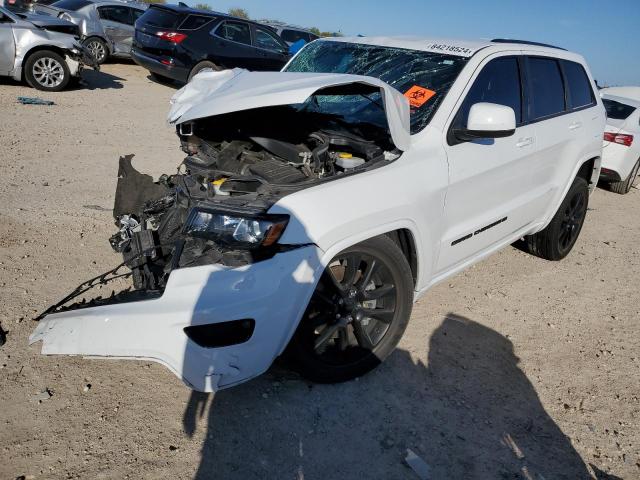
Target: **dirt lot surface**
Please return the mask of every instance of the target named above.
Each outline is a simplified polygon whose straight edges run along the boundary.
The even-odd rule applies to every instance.
[[[432,290],[415,306],[411,323],[397,351],[380,368],[357,381],[339,385],[311,385],[279,366],[247,384],[213,395],[192,393],[164,367],[151,363],[40,356],[40,345],[27,346],[35,315],[83,281],[120,263],[106,241],[114,230],[111,213],[119,154],[136,153],[134,165],[155,175],[173,171],[182,158],[174,131],[164,123],[172,87],[151,82],[142,68],[124,63],[105,65],[102,72],[88,74],[89,88],[47,95],[6,80],[0,82],[0,322],[8,334],[7,343],[0,348],[0,479],[114,478],[317,479],[418,479],[403,461],[409,447],[429,465],[429,478],[527,479],[640,478],[640,290],[640,194],[636,188],[624,197],[599,189],[593,195],[584,231],[570,257],[554,264],[509,248]],[[25,106],[15,103],[20,94],[54,99],[56,106]]]

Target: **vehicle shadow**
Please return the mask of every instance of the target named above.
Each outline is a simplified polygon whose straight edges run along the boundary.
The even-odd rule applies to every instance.
[[[337,385],[311,385],[276,365],[266,374],[248,383],[212,395],[193,391],[183,416],[184,432],[189,437],[207,430],[195,479],[262,478],[334,479],[341,478],[416,478],[403,461],[407,448],[413,449],[429,466],[429,479],[465,478],[572,479],[594,478],[570,441],[546,412],[532,384],[519,367],[512,343],[499,333],[467,318],[450,313],[441,322],[424,348],[428,350],[428,362],[414,361],[408,351],[398,349],[378,369],[355,381]],[[594,468],[596,479],[616,478]]]
[[[183,87],[186,84],[169,78],[161,77],[150,73],[145,77],[151,82],[166,86],[173,88],[177,90]]]
[[[124,86],[122,82],[126,82],[126,79],[101,71],[95,71],[92,69],[85,69],[82,74],[82,81],[74,89],[102,90],[103,89],[120,89]]]

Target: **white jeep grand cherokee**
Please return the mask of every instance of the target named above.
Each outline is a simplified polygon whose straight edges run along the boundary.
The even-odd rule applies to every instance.
[[[414,302],[431,287],[503,247],[522,239],[532,254],[551,260],[563,259],[576,243],[586,214],[589,195],[599,177],[605,112],[583,57],[561,49],[533,43],[498,40],[480,42],[366,37],[317,40],[304,47],[281,72],[203,71],[173,97],[170,114],[187,157],[175,175],[164,175],[157,181],[134,170],[130,156],[121,158],[114,216],[118,229],[109,242],[126,260],[120,267],[84,284],[44,313],[30,340],[43,342],[43,354],[65,354],[154,360],[163,364],[194,389],[208,391],[237,384],[263,373],[280,354],[305,376],[319,382],[343,381],[367,373],[390,354],[404,333]],[[105,299],[69,303],[93,286],[107,282],[123,271],[132,276],[133,289]]]

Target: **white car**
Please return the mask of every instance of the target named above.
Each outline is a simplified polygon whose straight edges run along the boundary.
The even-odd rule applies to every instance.
[[[320,382],[337,382],[354,378],[374,368],[392,352],[406,328],[414,302],[436,284],[523,237],[532,254],[559,261],[573,248],[586,216],[589,194],[599,178],[605,112],[583,57],[558,48],[515,41],[470,41],[364,37],[324,39],[306,45],[281,72],[203,71],[173,97],[169,121],[175,124],[186,157],[178,173],[155,181],[133,169],[131,157],[121,158],[114,216],[120,229],[109,241],[126,259],[122,267],[84,284],[45,312],[29,341],[43,341],[42,353],[154,360],[163,364],[193,389],[208,391],[235,385],[263,373],[280,354],[307,378]],[[127,270],[132,273],[134,290],[106,298],[68,304],[87,289]]]
[[[603,89],[599,92],[607,112],[607,120],[604,135],[601,179],[609,184],[612,191],[621,194],[625,194],[629,192],[638,175],[640,167],[640,87],[613,87]]]

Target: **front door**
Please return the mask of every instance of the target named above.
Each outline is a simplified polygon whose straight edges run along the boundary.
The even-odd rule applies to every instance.
[[[521,57],[516,55],[491,57],[478,68],[478,73],[459,106],[448,130],[446,145],[450,181],[445,203],[443,235],[437,270],[441,272],[455,267],[508,237],[534,219],[531,202],[532,191],[535,187],[534,159],[536,151],[536,136],[535,125],[524,125]],[[516,119],[516,130],[514,135],[504,138],[458,141],[453,134],[453,129],[465,127],[469,111],[472,105],[481,102],[487,102],[513,107]]]
[[[11,73],[14,67],[15,53],[15,43],[13,35],[13,21],[7,16],[0,12],[0,75],[7,75]]]

